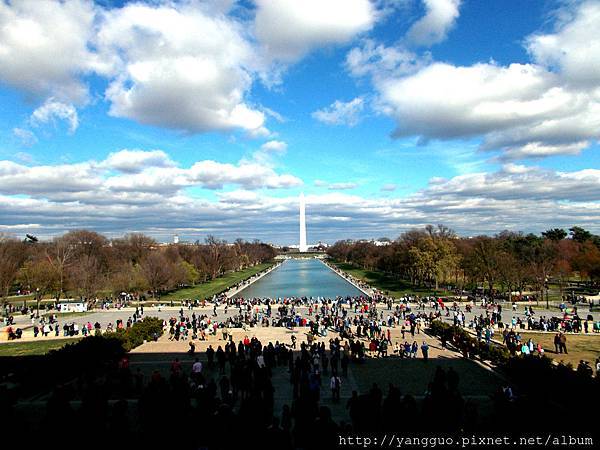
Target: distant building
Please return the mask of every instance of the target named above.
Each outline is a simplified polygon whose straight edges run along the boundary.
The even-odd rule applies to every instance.
[[[386,246],[391,244],[391,241],[383,241],[377,240],[373,240],[369,242],[373,243],[376,246]]]
[[[177,234],[176,233],[173,237],[173,243],[175,244],[179,244],[179,235]]]
[[[87,302],[82,300],[69,299],[60,300],[57,304],[57,309],[61,312],[83,312],[87,311]]]

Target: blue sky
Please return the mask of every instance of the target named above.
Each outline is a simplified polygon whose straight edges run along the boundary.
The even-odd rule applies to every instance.
[[[19,235],[29,232],[48,238],[74,228],[93,228],[112,237],[137,230],[168,241],[174,233],[192,241],[213,234],[226,239],[255,238],[277,243],[293,243],[297,238],[297,195],[306,193],[309,241],[355,238],[397,237],[402,231],[429,223],[445,223],[463,235],[498,232],[506,229],[539,232],[550,227],[580,225],[599,232],[600,164],[597,141],[600,134],[600,47],[600,1],[351,0],[162,1],[119,2],[82,0],[8,3],[0,0],[0,232]]]

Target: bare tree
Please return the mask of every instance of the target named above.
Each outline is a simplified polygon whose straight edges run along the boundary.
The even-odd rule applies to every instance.
[[[61,276],[56,267],[47,258],[38,258],[27,261],[21,270],[21,277],[29,286],[35,294],[36,308],[38,315],[41,301],[44,295],[49,293],[56,292],[60,289]],[[58,293],[56,297],[58,300]]]
[[[5,303],[10,292],[10,290],[19,272],[19,270],[26,258],[26,245],[15,239],[6,236],[0,235],[0,298],[2,299],[2,303]]]
[[[156,293],[168,288],[169,284],[173,277],[172,263],[160,252],[151,252],[140,262],[140,271],[148,286],[152,293],[153,297],[155,297]]]
[[[101,270],[100,264],[97,257],[92,255],[82,254],[72,265],[69,272],[70,283],[71,283],[75,291],[79,293],[80,297],[84,297],[89,300],[93,300],[98,292],[101,288],[105,280]]]

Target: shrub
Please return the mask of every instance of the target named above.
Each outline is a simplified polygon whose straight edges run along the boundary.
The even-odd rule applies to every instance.
[[[129,328],[117,330],[116,332],[110,333],[104,335],[105,338],[116,339],[120,341],[123,348],[127,352],[143,344],[145,340],[147,341],[153,339],[154,335],[161,336],[163,331],[162,320],[155,317],[146,317],[141,321],[134,324]]]
[[[466,348],[483,360],[488,361],[495,365],[500,366],[506,363],[510,357],[508,350],[501,346],[477,341],[477,339],[464,329],[439,320],[433,320],[429,327],[429,331],[436,336],[443,337],[452,342],[457,348],[462,350]]]

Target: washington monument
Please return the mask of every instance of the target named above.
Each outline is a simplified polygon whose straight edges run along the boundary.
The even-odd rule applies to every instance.
[[[299,218],[300,233],[299,236],[299,252],[306,252],[308,249],[306,235],[306,229],[305,206],[305,200],[304,195],[302,192],[300,195]]]

